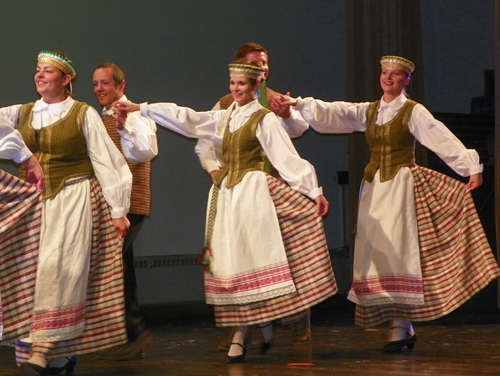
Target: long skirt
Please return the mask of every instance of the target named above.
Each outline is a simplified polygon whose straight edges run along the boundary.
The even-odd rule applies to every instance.
[[[41,195],[33,186],[5,172],[0,170],[0,310],[0,344],[8,344],[28,335],[31,327],[31,317],[33,308],[36,273],[40,236],[42,199]]]
[[[122,344],[126,342],[122,257],[122,243],[118,238],[113,226],[109,208],[97,179],[90,179],[89,181],[77,184],[90,184],[89,190],[91,210],[91,225],[90,254],[88,258],[88,277],[84,287],[83,306],[84,306],[82,319],[67,316],[67,309],[51,308],[50,312],[35,311],[32,322],[30,337],[35,339],[31,349],[31,353],[49,358],[61,357],[82,354],[97,351]],[[81,332],[74,336],[69,336],[59,341],[40,341],[35,338],[40,338],[38,334],[55,333],[62,336],[66,333],[75,333],[74,327],[81,328]],[[16,355],[18,363],[25,361],[29,356],[29,348],[21,343],[16,346]],[[80,312],[79,308],[75,306],[75,312]],[[83,326],[79,324],[83,320]]]
[[[232,304],[214,305],[217,326],[237,326],[250,325],[285,318],[285,323],[287,317],[299,317],[308,308],[334,295],[338,290],[329,255],[322,220],[316,211],[316,204],[309,199],[298,193],[282,182],[266,174],[268,188],[278,221],[281,237],[284,247],[286,259],[295,288],[294,292],[257,301],[238,304]],[[206,282],[211,277],[206,273]]]
[[[432,170],[418,166],[411,168],[414,179],[415,202],[418,227],[418,235],[424,296],[424,304],[417,306],[398,304],[376,305],[370,306],[356,305],[355,324],[365,327],[371,327],[393,319],[403,319],[411,321],[427,321],[439,318],[451,312],[463,304],[475,294],[500,275],[500,270],[489,245],[475,207],[471,194],[463,183]]]

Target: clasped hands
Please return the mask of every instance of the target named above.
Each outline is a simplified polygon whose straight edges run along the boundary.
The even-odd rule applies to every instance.
[[[290,91],[285,95],[279,95],[271,99],[271,110],[278,116],[284,119],[288,119],[291,114],[291,106],[295,106],[297,103],[297,99],[290,96]]]
[[[123,102],[117,101],[112,104],[111,109],[112,111],[111,116],[115,119],[117,128],[120,131],[124,129],[127,118],[128,112],[133,112],[139,110],[139,105],[131,102]]]

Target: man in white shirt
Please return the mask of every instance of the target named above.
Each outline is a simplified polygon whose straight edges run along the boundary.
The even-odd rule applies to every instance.
[[[156,124],[151,120],[143,117],[138,113],[132,113],[125,117],[115,114],[111,107],[114,102],[128,100],[124,93],[126,87],[125,74],[119,66],[113,63],[105,63],[98,66],[93,75],[93,82],[94,92],[99,103],[103,108],[102,115],[104,124],[112,140],[125,157],[132,173],[133,179],[130,210],[127,216],[130,222],[130,227],[124,240],[123,247],[125,309],[128,343],[99,354],[101,358],[112,360],[126,360],[142,355],[144,347],[152,341],[152,335],[146,327],[143,319],[140,314],[134,265],[133,243],[139,232],[146,216],[150,216],[151,198],[151,161],[157,154]]]

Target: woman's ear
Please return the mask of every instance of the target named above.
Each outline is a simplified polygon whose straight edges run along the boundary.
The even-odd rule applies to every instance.
[[[63,81],[63,86],[65,86],[69,84],[72,79],[73,78],[69,75],[65,75]]]

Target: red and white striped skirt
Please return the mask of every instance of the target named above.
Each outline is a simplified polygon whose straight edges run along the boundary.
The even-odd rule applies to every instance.
[[[102,189],[96,179],[89,179],[92,211],[92,231],[90,265],[85,311],[85,326],[82,334],[74,338],[57,342],[37,342],[31,349],[31,353],[51,358],[62,357],[87,353],[97,351],[122,344],[126,342],[126,332],[125,325],[122,256],[122,247],[112,223],[109,207],[102,193]],[[20,344],[16,348],[17,363],[21,363],[29,358],[29,348]],[[33,322],[31,327],[35,328],[43,325]],[[57,320],[53,320],[49,325],[57,325]]]
[[[417,166],[410,169],[414,177],[415,196],[424,294],[424,304],[420,306],[387,305],[365,306],[357,305],[355,319],[356,324],[365,327],[372,327],[393,319],[403,319],[411,321],[427,321],[439,318],[451,312],[463,304],[475,294],[500,275],[500,270],[485,235],[471,195],[465,185],[457,180],[423,167]]]
[[[315,203],[292,189],[287,185],[271,176],[267,175],[269,190],[275,206],[288,261],[296,289],[293,293],[252,303],[223,305],[214,305],[217,326],[237,326],[250,325],[280,319],[285,323],[296,321],[306,309],[334,295],[338,290],[329,255],[324,231],[322,218],[317,214]]]
[[[36,272],[41,224],[42,197],[35,187],[5,172],[0,169],[0,310],[0,344],[9,344],[29,334],[33,309]]]

